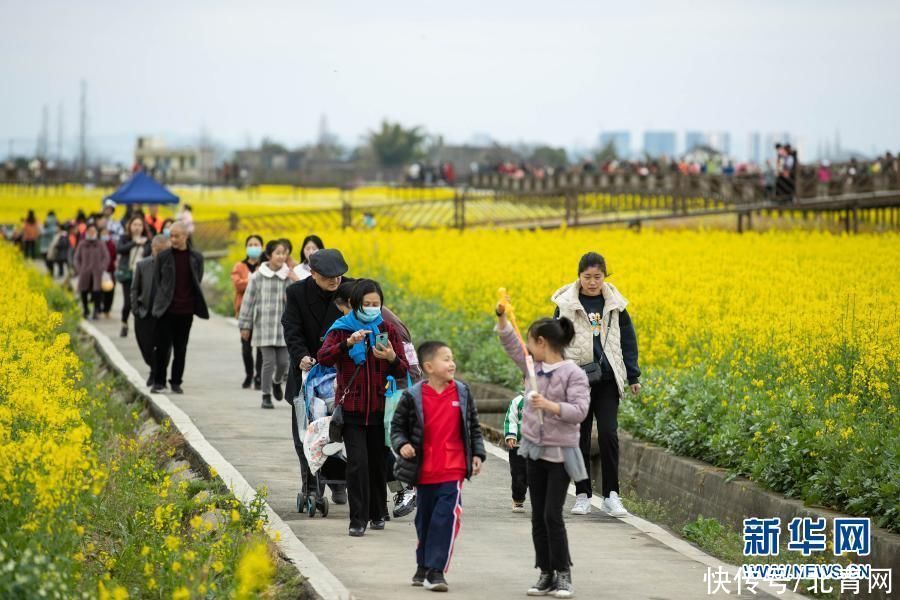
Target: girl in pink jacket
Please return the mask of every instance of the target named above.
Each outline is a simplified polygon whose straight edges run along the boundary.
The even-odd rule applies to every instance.
[[[557,320],[550,318],[539,319],[530,326],[527,337],[527,349],[534,359],[537,390],[528,382],[525,352],[505,314],[504,305],[497,305],[498,333],[504,349],[526,376],[526,399],[521,427],[522,437],[518,453],[526,458],[528,487],[532,505],[532,534],[537,566],[542,570],[538,582],[528,590],[528,595],[551,595],[557,598],[570,598],[574,596],[569,548],[562,514],[570,479],[577,481],[587,476],[579,445],[581,424],[587,413],[590,397],[587,375],[574,361],[564,359],[565,348],[571,343],[575,333],[574,324],[564,317]]]

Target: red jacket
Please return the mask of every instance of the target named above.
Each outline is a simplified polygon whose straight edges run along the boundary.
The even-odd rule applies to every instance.
[[[422,405],[424,421],[421,464],[418,483],[422,485],[461,481],[467,477],[467,454],[464,444],[464,437],[462,425],[463,420],[457,387],[455,381],[450,383],[443,392],[439,393],[426,383],[422,387]]]
[[[317,355],[318,362],[327,367],[336,367],[337,375],[335,390],[336,404],[344,397],[344,410],[347,415],[359,417],[368,425],[370,415],[384,412],[384,399],[387,375],[393,375],[397,380],[406,376],[408,364],[403,351],[402,341],[396,328],[384,321],[378,331],[388,333],[390,342],[397,356],[393,364],[383,359],[376,359],[370,348],[367,357],[346,396],[343,394],[356,370],[356,366],[350,356],[346,341],[352,332],[341,330],[334,330],[328,333],[323,344]]]

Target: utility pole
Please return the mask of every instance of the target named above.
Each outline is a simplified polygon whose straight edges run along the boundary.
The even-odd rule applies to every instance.
[[[42,116],[41,127],[37,142],[36,153],[36,157],[43,160],[46,160],[49,149],[49,107],[45,104],[42,108]]]
[[[79,139],[79,155],[78,168],[79,174],[83,179],[87,166],[87,150],[86,139],[87,117],[86,84],[85,80],[81,80],[80,108]]]
[[[56,151],[56,161],[61,164],[63,156],[62,151],[64,131],[63,114],[63,105],[61,101],[58,105],[57,116],[57,128]]]

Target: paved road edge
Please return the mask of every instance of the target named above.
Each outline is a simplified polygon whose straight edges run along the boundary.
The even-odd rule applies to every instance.
[[[208,467],[212,467],[238,500],[247,505],[255,497],[256,491],[233,465],[226,460],[216,448],[209,443],[187,414],[178,407],[165,394],[151,394],[145,390],[145,381],[135,368],[130,364],[107,336],[88,322],[82,321],[79,328],[92,337],[98,345],[98,349],[103,356],[151,406],[155,414],[166,417],[182,436],[192,452]],[[325,600],[352,600],[353,596],[343,583],[338,579],[294,533],[284,520],[266,502],[265,507],[269,521],[268,533],[285,557],[290,560],[312,587],[315,592]]]

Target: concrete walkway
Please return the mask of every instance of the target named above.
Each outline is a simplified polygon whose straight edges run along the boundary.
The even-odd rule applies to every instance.
[[[274,410],[260,410],[260,392],[240,389],[243,373],[238,332],[233,320],[215,316],[209,321],[195,320],[190,338],[183,395],[168,394],[169,399],[189,416],[205,437],[253,486],[267,486],[270,507],[287,523],[300,541],[358,598],[394,600],[427,596],[429,592],[408,585],[415,566],[416,535],[412,516],[389,522],[385,531],[369,531],[364,538],[348,538],[348,507],[332,505],[329,518],[310,518],[295,511],[295,499],[299,485],[299,469],[290,434],[291,409],[285,402],[277,402]],[[570,496],[566,511],[569,538],[574,562],[573,575],[579,598],[692,600],[708,596],[704,577],[708,566],[719,563],[659,528],[637,518],[622,520],[608,517],[595,508],[590,516],[577,517],[567,514],[574,498]],[[521,599],[536,577],[530,534],[530,514],[511,514],[508,466],[503,451],[493,447],[481,475],[465,485],[463,526],[448,577],[452,595],[463,598]],[[112,319],[93,322],[97,329],[111,340],[127,361],[146,377],[148,371],[141,358],[134,337],[119,338],[118,296]],[[730,595],[720,593],[714,597],[747,598],[766,596],[762,590],[737,596],[733,587]]]

